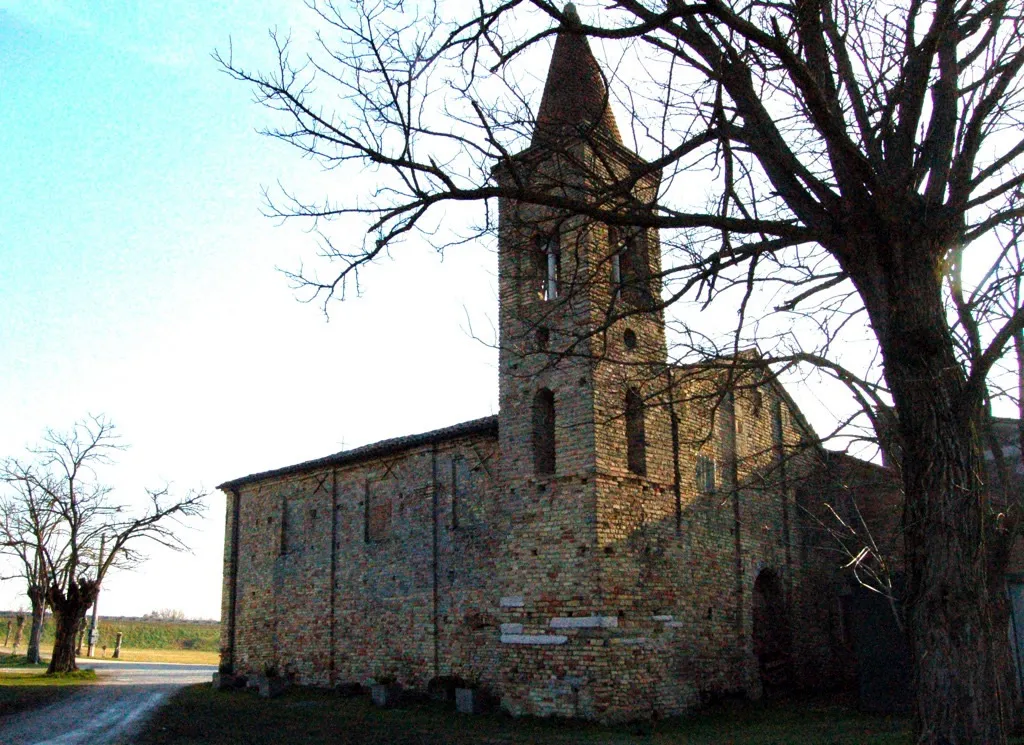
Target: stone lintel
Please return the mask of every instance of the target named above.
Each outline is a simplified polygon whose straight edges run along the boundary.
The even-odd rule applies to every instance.
[[[505,596],[500,599],[499,606],[505,608],[514,608],[523,607],[525,603],[523,596]]]
[[[569,640],[566,636],[562,635],[532,634],[501,634],[501,643],[508,644],[535,645],[560,645],[565,643]]]
[[[591,628],[618,628],[618,620],[617,616],[581,616],[579,617],[555,617],[550,619],[549,624],[550,628],[568,629]]]
[[[672,622],[675,618],[671,615],[652,615],[651,620],[658,622]]]
[[[520,623],[502,623],[500,626],[501,635],[510,635],[522,634],[524,626]]]

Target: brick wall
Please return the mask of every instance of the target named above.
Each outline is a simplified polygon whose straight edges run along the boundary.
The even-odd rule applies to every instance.
[[[236,587],[234,667],[243,673],[259,673],[271,668],[306,684],[327,685],[348,681],[368,682],[375,677],[392,674],[407,684],[424,685],[435,675],[455,674],[482,680],[493,677],[493,647],[495,623],[482,609],[492,606],[495,546],[492,529],[496,467],[494,438],[485,436],[414,449],[382,459],[245,485],[239,489],[239,556]]]
[[[419,447],[360,463],[262,480],[238,488],[238,569],[231,569],[232,546],[226,546],[225,619],[234,577],[234,665],[239,672],[257,673],[272,669],[307,684],[326,685],[392,675],[409,685],[423,686],[436,675],[456,675],[494,688],[512,713],[555,714],[608,720],[679,713],[713,694],[735,692],[760,695],[760,681],[753,649],[752,592],[759,573],[769,569],[782,580],[790,615],[796,675],[821,679],[837,664],[830,635],[833,624],[832,559],[804,543],[805,526],[793,496],[796,483],[815,463],[797,448],[806,435],[787,403],[782,408],[784,443],[779,444],[772,420],[776,390],[770,383],[725,398],[715,394],[714,376],[679,375],[672,397],[679,421],[679,499],[677,505],[669,409],[664,389],[649,398],[646,413],[648,476],[640,476],[627,469],[622,416],[591,417],[589,429],[564,418],[558,433],[559,462],[567,465],[549,476],[538,476],[524,463],[518,475],[502,475],[499,439],[484,435]],[[697,488],[697,457],[703,453],[715,459],[717,477],[714,492]],[[564,458],[565,448],[586,448],[594,436],[600,459]],[[229,493],[227,536],[232,536],[236,497]]]

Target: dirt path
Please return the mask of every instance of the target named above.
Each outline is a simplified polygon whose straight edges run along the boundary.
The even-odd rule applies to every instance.
[[[128,663],[87,661],[80,667],[91,667],[97,670],[98,682],[55,704],[16,715],[7,720],[0,720],[0,742],[4,745],[117,745],[131,742],[131,738],[148,716],[178,688],[192,683],[208,681],[216,668],[212,666],[150,663]]]

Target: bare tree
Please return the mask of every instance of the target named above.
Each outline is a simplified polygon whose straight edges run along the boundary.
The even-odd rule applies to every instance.
[[[162,622],[182,622],[187,620],[184,612],[179,609],[165,608],[152,611],[142,616],[143,620],[148,620]]]
[[[47,545],[53,535],[56,522],[49,510],[46,491],[36,485],[40,478],[29,465],[11,459],[1,464],[0,478],[10,489],[0,500],[0,551],[13,559],[16,577],[25,582],[31,610],[31,623],[26,654],[29,663],[40,663],[40,641],[46,606],[48,578],[40,546]]]
[[[2,466],[3,481],[11,488],[3,502],[4,546],[21,561],[45,603],[53,612],[56,625],[54,645],[49,667],[49,673],[75,670],[75,634],[98,595],[103,579],[111,568],[133,568],[145,559],[138,546],[146,540],[177,550],[187,550],[179,534],[182,519],[202,514],[205,493],[191,491],[182,498],[173,498],[168,487],[148,491],[149,505],[141,515],[132,515],[128,507],[112,500],[110,487],[100,481],[97,469],[112,464],[114,454],[123,449],[112,423],[102,417],[89,417],[66,432],[47,430],[40,444],[30,450],[27,459],[8,458]]]
[[[1024,23],[1018,0],[781,0],[774,2],[623,0],[578,12],[545,0],[504,0],[442,9],[427,2],[354,2],[348,5],[310,0],[320,31],[309,52],[294,56],[287,38],[275,34],[279,64],[269,73],[251,72],[228,57],[217,57],[229,74],[253,86],[259,101],[283,117],[269,132],[330,168],[371,170],[375,188],[318,202],[285,190],[269,202],[273,216],[312,220],[330,271],[300,270],[290,277],[320,303],[343,295],[362,269],[417,230],[442,248],[473,237],[441,227],[435,213],[455,205],[507,198],[615,228],[661,228],[665,260],[661,304],[675,330],[680,359],[711,358],[756,342],[771,369],[814,367],[845,385],[856,404],[836,428],[852,441],[881,429],[877,415],[891,404],[896,424],[885,433],[886,449],[901,454],[907,631],[915,663],[918,741],[929,743],[1003,743],[1015,708],[1001,599],[1005,558],[1018,531],[1020,505],[994,497],[982,456],[991,405],[1011,389],[995,380],[1008,350],[1023,337],[1024,309],[1008,288],[1019,281],[1021,264],[1007,247],[1021,217]],[[608,86],[601,110],[580,111],[575,121],[531,112],[530,59],[558,32],[600,42],[621,84]],[[623,131],[647,162],[629,161],[628,168],[594,163],[587,189],[532,178],[522,148],[555,143],[551,127],[559,129],[567,158],[578,141],[612,141]],[[721,336],[688,324],[684,310],[719,303],[736,311],[736,326]],[[473,214],[484,233],[494,225],[489,205]],[[351,241],[352,220],[365,219],[365,241]],[[609,308],[609,321],[653,308]],[[651,178],[658,184],[657,200],[638,196]],[[331,234],[331,223],[344,225],[344,243]],[[627,115],[617,130],[610,105]]]

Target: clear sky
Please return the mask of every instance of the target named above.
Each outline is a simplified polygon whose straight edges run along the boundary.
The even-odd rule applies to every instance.
[[[212,488],[224,480],[392,436],[427,430],[496,412],[496,353],[468,332],[491,338],[497,310],[495,255],[483,245],[446,253],[443,264],[429,249],[409,246],[395,264],[367,275],[364,298],[335,306],[328,323],[316,307],[299,304],[277,266],[292,268],[315,250],[315,240],[295,226],[280,227],[260,214],[264,184],[314,182],[341,189],[285,147],[255,133],[268,119],[246,88],[219,71],[209,54],[232,39],[236,56],[255,68],[269,61],[268,27],[302,28],[303,6],[289,0],[148,2],[0,0],[0,455],[18,454],[48,427],[65,429],[87,413],[106,413],[131,447],[105,475],[120,500],[135,501],[144,486],[172,482],[177,490],[200,486],[212,491],[208,514],[187,533],[191,556],[153,550],[150,561],[135,573],[112,574],[104,585],[100,613],[135,615],[170,607],[194,617],[219,617],[224,498]],[[19,584],[0,582],[0,609],[25,605]]]

